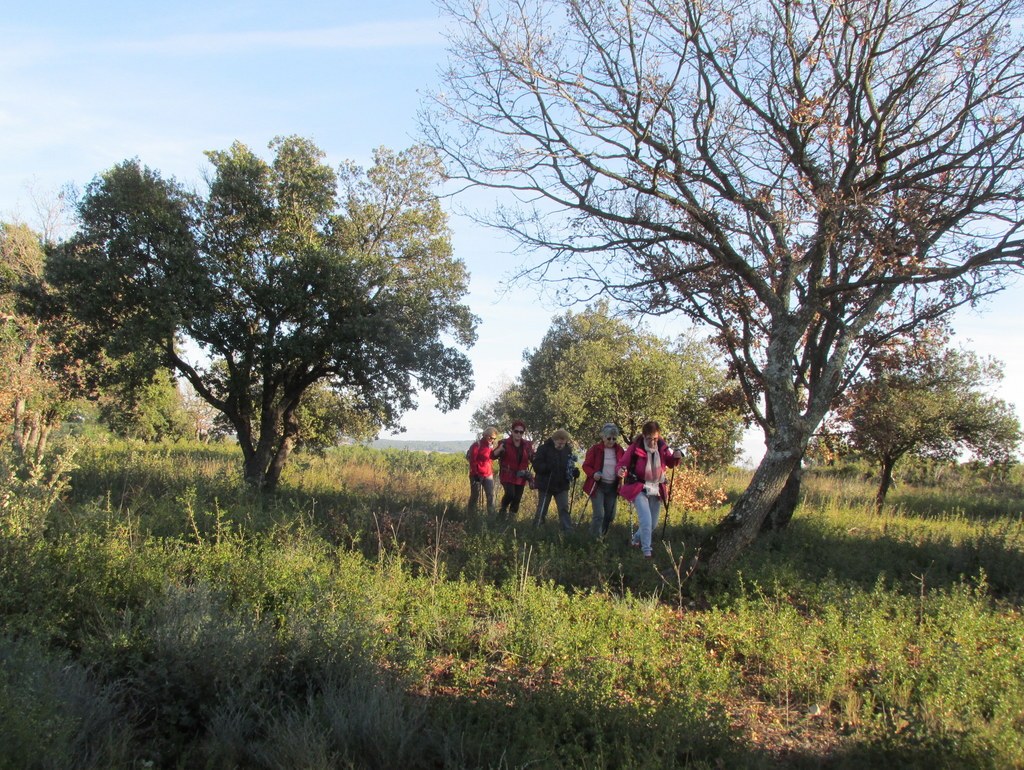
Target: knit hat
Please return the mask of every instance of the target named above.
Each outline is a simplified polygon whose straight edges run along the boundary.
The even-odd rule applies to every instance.
[[[618,427],[614,424],[609,422],[609,423],[604,424],[600,431],[600,435],[603,437],[618,437],[619,433]]]

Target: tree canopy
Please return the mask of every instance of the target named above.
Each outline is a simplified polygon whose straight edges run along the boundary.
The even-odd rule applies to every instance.
[[[682,313],[713,329],[765,437],[767,451],[748,488],[701,550],[710,569],[725,568],[754,537],[799,466],[808,441],[867,353],[883,341],[998,289],[1009,268],[1019,268],[1024,260],[1024,116],[1020,0],[904,0],[871,4],[856,0],[711,0],[703,2],[572,0],[507,0],[485,4],[449,0],[442,4],[455,22],[445,84],[423,121],[429,140],[442,151],[450,175],[466,183],[507,191],[512,201],[485,219],[539,254],[522,272],[534,281],[555,280],[584,300],[603,293],[646,313]]]
[[[228,420],[242,447],[246,480],[263,489],[275,488],[289,453],[299,439],[299,408],[308,389],[321,382],[380,426],[395,427],[421,388],[432,393],[443,411],[461,405],[473,387],[471,365],[459,347],[474,343],[476,319],[462,302],[468,280],[463,262],[453,258],[446,216],[433,191],[441,172],[433,154],[420,146],[398,153],[379,148],[368,171],[346,162],[336,171],[325,163],[323,152],[307,139],[291,136],[271,141],[273,157],[268,163],[241,143],[206,154],[212,167],[205,196],[130,159],[93,180],[79,203],[80,229],[55,255],[51,271],[68,307],[89,329],[88,341],[114,354],[127,352],[173,369]]]
[[[0,369],[4,374],[0,387],[0,417],[17,455],[28,463],[41,460],[46,450],[50,434],[72,410],[76,399],[83,391],[82,363],[66,355],[66,350],[59,342],[58,330],[64,319],[46,321],[44,314],[46,252],[40,235],[24,224],[0,223]]]
[[[838,416],[847,427],[849,445],[875,461],[879,470],[879,485],[876,497],[876,510],[881,511],[892,482],[894,469],[901,458],[910,455],[952,460],[964,453],[971,453],[976,459],[998,464],[1010,464],[1022,438],[1020,425],[1012,405],[987,393],[987,388],[1002,379],[1001,367],[994,361],[981,359],[974,353],[949,347],[944,344],[920,344],[914,340],[891,346],[885,353],[873,357],[865,373],[845,394]]]
[[[525,365],[519,377],[473,415],[475,424],[480,429],[489,424],[509,425],[514,418],[523,419],[535,436],[544,436],[556,428],[564,428],[583,443],[595,439],[604,423],[614,422],[628,439],[639,434],[643,422],[657,419],[668,442],[687,450],[694,463],[706,468],[719,467],[734,460],[742,426],[741,399],[734,386],[727,383],[724,368],[716,365],[710,345],[685,339],[673,343],[633,327],[610,314],[608,303],[600,303],[579,313],[569,312],[555,319],[538,347],[524,354]]]

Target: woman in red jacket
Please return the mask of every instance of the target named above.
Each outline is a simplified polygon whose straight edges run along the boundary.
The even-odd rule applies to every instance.
[[[620,495],[634,504],[636,508],[639,528],[632,536],[632,544],[641,548],[645,557],[652,557],[652,534],[657,525],[661,502],[668,500],[664,469],[678,465],[682,458],[680,450],[672,452],[665,441],[660,438],[660,426],[653,420],[642,425],[641,434],[626,450],[620,459],[616,470],[621,482]]]
[[[530,464],[534,455],[533,444],[525,438],[526,427],[522,420],[517,420],[512,423],[509,437],[500,442],[491,455],[499,460],[499,479],[503,488],[503,494],[499,514],[504,515],[511,513],[514,517],[518,512],[523,493],[531,477]]]
[[[618,442],[619,430],[613,423],[606,423],[601,430],[601,441],[591,446],[587,452],[582,466],[586,477],[582,490],[591,498],[593,511],[591,527],[591,532],[596,538],[607,534],[616,512],[617,494],[619,481],[616,471],[616,467],[625,450]]]
[[[476,510],[481,486],[486,496],[488,514],[494,514],[494,488],[492,446],[497,436],[497,429],[493,427],[487,427],[483,432],[480,439],[472,444],[466,455],[469,462],[469,472],[471,487],[468,508],[471,512]]]

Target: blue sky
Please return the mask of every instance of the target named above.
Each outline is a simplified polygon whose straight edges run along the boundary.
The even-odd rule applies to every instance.
[[[51,199],[66,182],[84,186],[92,177],[125,158],[135,157],[167,176],[200,182],[205,150],[224,149],[237,139],[260,153],[275,135],[296,134],[313,139],[335,164],[348,159],[367,165],[373,147],[405,148],[417,140],[416,114],[425,91],[431,90],[445,55],[441,21],[428,1],[380,0],[375,3],[295,1],[289,3],[196,1],[152,4],[114,0],[103,3],[58,2],[9,4],[0,20],[0,207],[0,219],[17,219],[39,227],[31,199]],[[469,305],[481,319],[479,342],[471,352],[478,386],[466,408],[442,416],[424,396],[419,410],[406,416],[407,438],[472,439],[469,422],[472,411],[519,371],[523,349],[537,347],[553,316],[564,311],[521,286],[507,295],[501,291],[511,263],[510,243],[453,213],[455,254],[466,262],[472,277]],[[959,342],[1005,362],[1006,378],[998,395],[1016,404],[1024,390],[1024,335],[1021,330],[1024,283],[990,303],[984,314],[963,313],[957,321]],[[747,450],[756,453],[756,439]]]

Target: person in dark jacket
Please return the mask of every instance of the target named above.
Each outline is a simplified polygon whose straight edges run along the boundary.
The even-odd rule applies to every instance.
[[[645,557],[652,558],[652,534],[657,525],[661,504],[667,500],[667,486],[665,482],[665,468],[674,467],[682,460],[682,453],[677,449],[674,453],[660,436],[660,425],[654,421],[649,421],[642,426],[640,435],[629,446],[620,459],[616,469],[621,482],[619,494],[634,504],[637,512],[638,529],[632,536],[632,545],[640,547]]]
[[[591,527],[591,532],[596,538],[607,534],[616,512],[619,480],[616,471],[617,464],[625,451],[618,441],[619,431],[614,423],[606,423],[601,429],[601,440],[588,450],[583,463],[583,471],[586,476],[582,491],[591,499],[593,511]]]
[[[573,527],[569,510],[569,490],[572,481],[581,474],[575,464],[577,459],[573,452],[568,433],[561,429],[555,431],[552,435],[537,451],[533,460],[533,465],[536,476],[536,487],[538,491],[538,506],[534,521],[535,526],[542,524],[546,516],[550,501],[554,498],[557,506],[560,525],[564,532],[572,531]]]
[[[525,438],[526,428],[524,421],[516,420],[511,425],[510,435],[499,443],[492,452],[492,456],[499,460],[499,478],[503,491],[500,507],[499,515],[504,516],[510,514],[514,517],[518,512],[522,496],[528,483],[533,476],[530,470],[530,464],[534,456],[534,449],[531,441]]]

